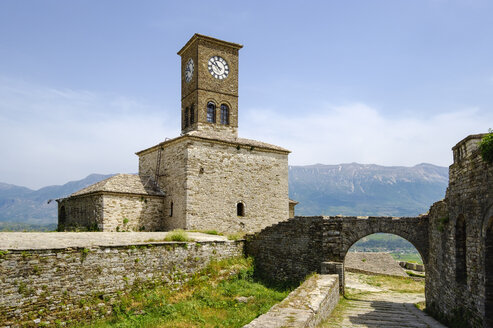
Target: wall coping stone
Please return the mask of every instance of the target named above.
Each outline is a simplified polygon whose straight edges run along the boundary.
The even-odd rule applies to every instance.
[[[319,275],[317,274],[310,277],[299,287],[293,291],[282,301],[274,306],[266,313],[262,315],[243,327],[244,328],[264,328],[297,327],[315,327],[330,315],[337,304],[339,300],[339,282],[338,275]]]

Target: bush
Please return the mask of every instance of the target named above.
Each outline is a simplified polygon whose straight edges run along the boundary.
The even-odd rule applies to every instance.
[[[479,149],[480,149],[483,160],[490,164],[493,163],[493,130],[489,128],[489,133],[483,137],[479,145]]]

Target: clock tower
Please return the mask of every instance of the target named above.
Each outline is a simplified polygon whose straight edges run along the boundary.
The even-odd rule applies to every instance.
[[[221,40],[199,34],[195,34],[178,53],[181,57],[181,116],[182,134],[187,134],[197,131],[216,138],[237,138],[238,132],[238,52],[242,45]]]

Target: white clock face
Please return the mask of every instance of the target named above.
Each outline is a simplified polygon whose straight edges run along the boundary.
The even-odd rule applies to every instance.
[[[226,78],[228,76],[229,72],[229,67],[226,61],[226,60],[221,57],[217,56],[214,56],[209,59],[208,64],[208,69],[211,74],[214,78],[219,79],[221,80]]]
[[[187,63],[185,69],[185,79],[188,84],[191,80],[192,80],[194,68],[194,63],[192,58],[190,58]]]

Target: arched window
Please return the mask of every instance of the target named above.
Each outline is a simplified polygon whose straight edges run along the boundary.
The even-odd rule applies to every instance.
[[[462,214],[457,218],[455,235],[456,251],[455,258],[456,256],[456,282],[462,284],[466,283],[467,278],[466,251],[466,222],[464,216]]]
[[[174,206],[173,202],[170,203],[169,216],[172,217],[173,215],[173,206]]]
[[[237,204],[237,216],[243,216],[245,215],[245,211],[244,204],[240,202],[238,203]]]
[[[220,108],[221,112],[221,124],[228,125],[229,125],[229,108],[227,105],[223,104],[222,104]]]
[[[186,107],[184,115],[184,128],[187,128],[189,125],[189,107]]]
[[[208,102],[207,107],[207,122],[212,123],[216,123],[216,107],[214,102]]]
[[[194,124],[195,120],[195,115],[194,104],[192,104],[190,108],[190,125]]]

